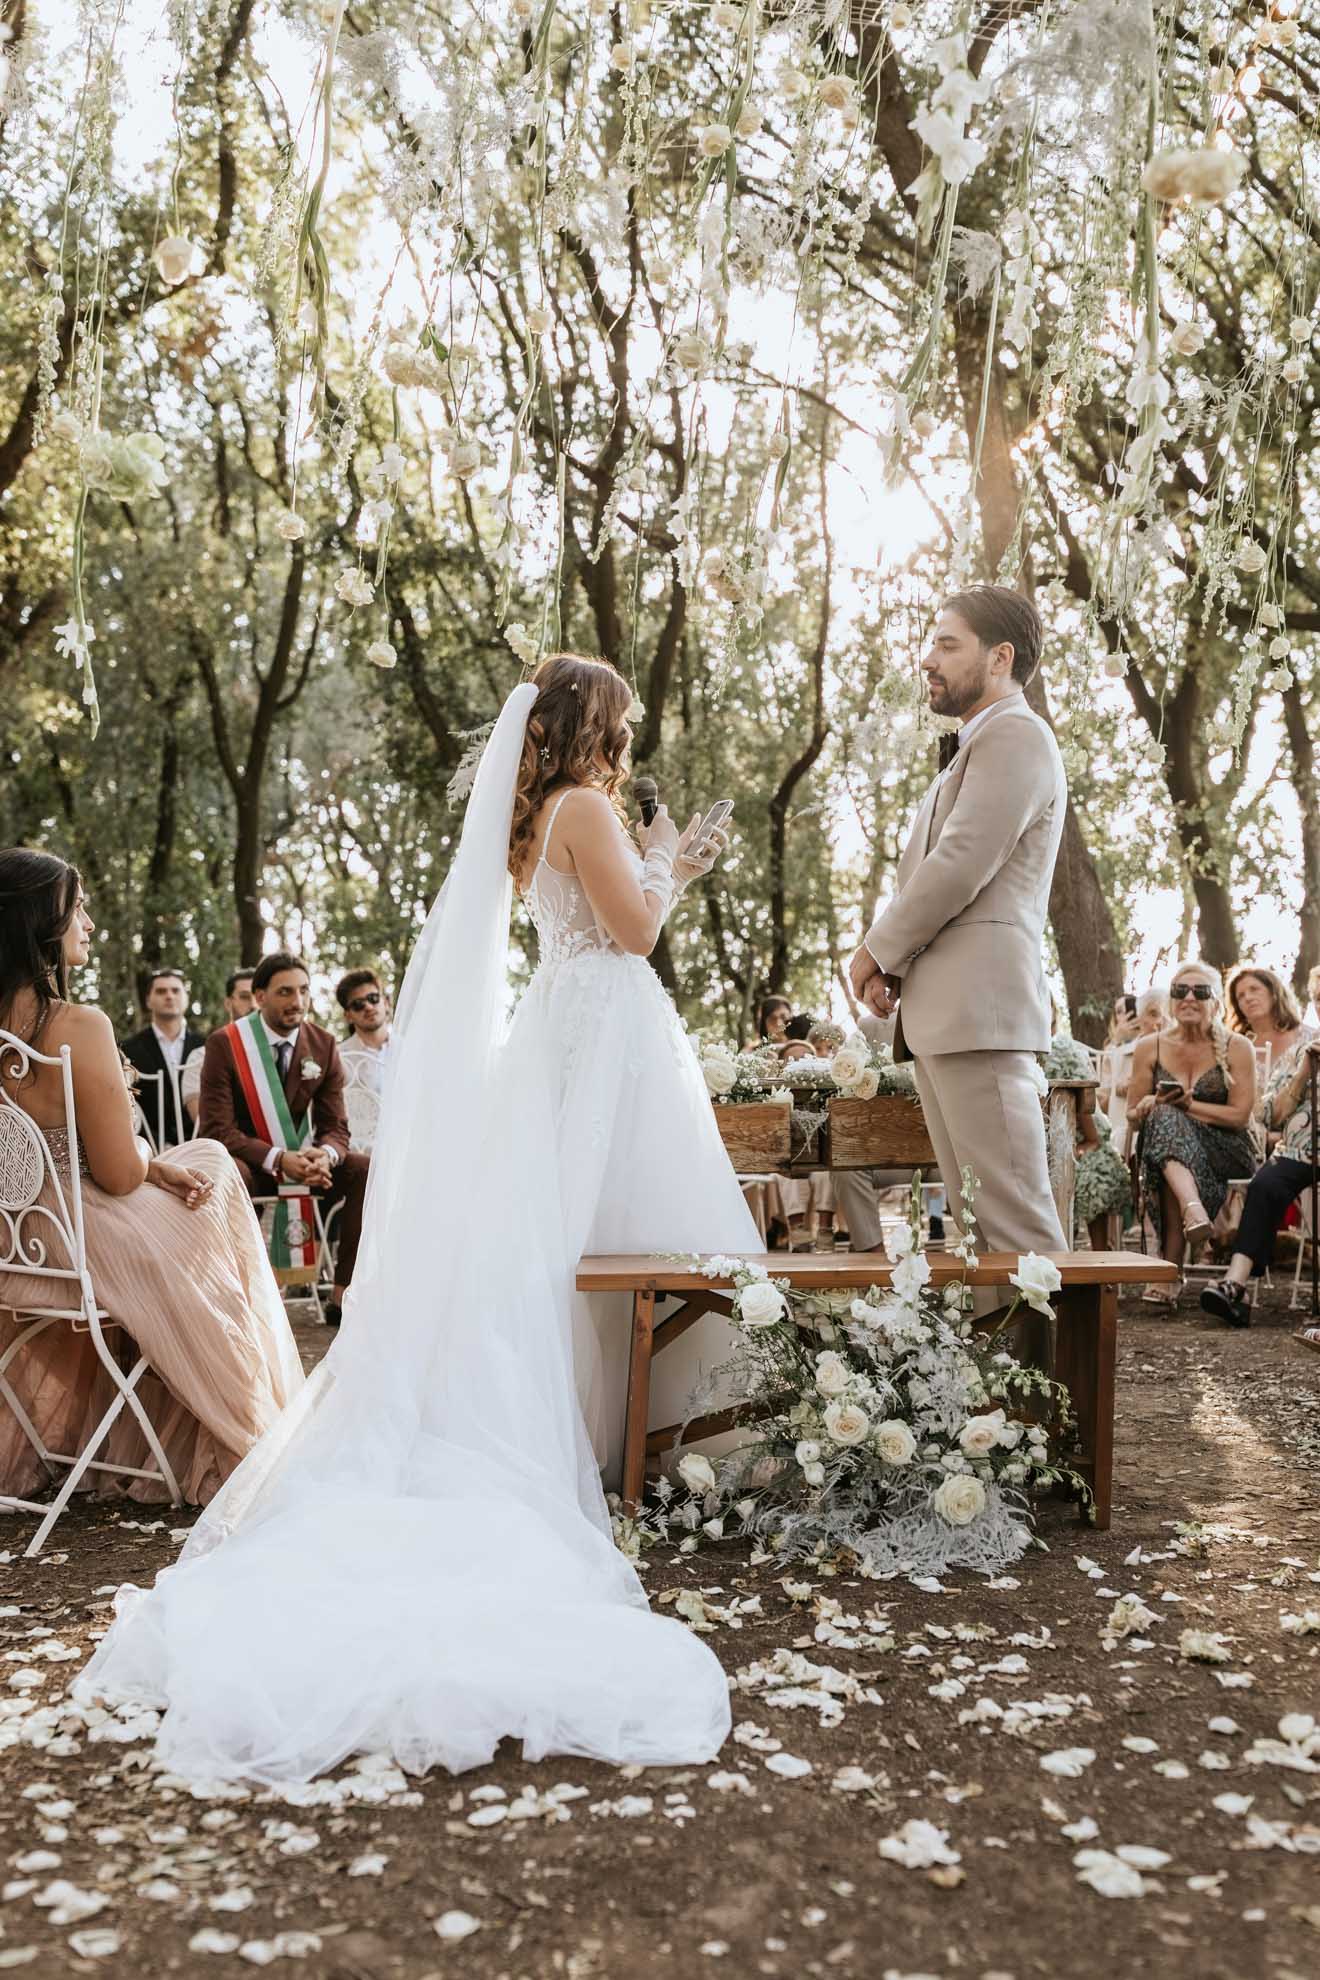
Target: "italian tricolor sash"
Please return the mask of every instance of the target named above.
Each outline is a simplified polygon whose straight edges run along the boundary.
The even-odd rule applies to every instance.
[[[254,1135],[289,1153],[301,1149],[309,1139],[311,1124],[309,1111],[295,1124],[260,1012],[254,1011],[226,1026],[239,1083],[252,1119]],[[298,1198],[282,1198],[277,1202],[270,1261],[276,1269],[315,1269],[317,1246],[313,1203],[310,1195]]]

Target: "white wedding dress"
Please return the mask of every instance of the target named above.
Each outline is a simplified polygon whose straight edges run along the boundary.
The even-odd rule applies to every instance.
[[[340,1337],[298,1398],[200,1517],[179,1559],[149,1590],[121,1589],[112,1628],[76,1684],[80,1696],[158,1708],[157,1759],[193,1780],[304,1781],[355,1752],[387,1752],[410,1770],[483,1764],[504,1736],[520,1738],[528,1760],[555,1752],[646,1764],[700,1763],[717,1753],[730,1724],[727,1682],[714,1654],[679,1622],[651,1614],[636,1574],[615,1548],[578,1386],[601,1437],[612,1366],[627,1359],[627,1328],[603,1336],[579,1312],[575,1369],[574,1269],[583,1250],[753,1250],[759,1243],[713,1123],[702,1080],[672,1007],[646,962],[614,951],[572,878],[541,864],[528,892],[544,955],[506,1035],[502,1019],[510,893],[505,865],[516,771],[535,688],[511,694],[483,755],[457,856],[412,960],[399,1001],[358,1264]]]

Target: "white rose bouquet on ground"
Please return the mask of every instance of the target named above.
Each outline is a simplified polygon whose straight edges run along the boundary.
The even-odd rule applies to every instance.
[[[978,1338],[958,1284],[935,1290],[920,1244],[917,1204],[891,1285],[855,1292],[804,1292],[736,1260],[707,1261],[708,1272],[734,1280],[733,1319],[741,1337],[740,1352],[710,1380],[747,1398],[744,1446],[714,1463],[683,1458],[687,1502],[669,1492],[643,1519],[657,1540],[677,1521],[693,1539],[733,1515],[759,1543],[789,1558],[846,1552],[868,1574],[938,1575],[958,1566],[996,1574],[1020,1557],[1030,1542],[1029,1493],[1065,1479],[1084,1497],[1086,1487],[1060,1460],[1073,1427],[1066,1392],[1003,1349],[1000,1330]],[[1047,1312],[1052,1267],[1027,1255],[1014,1276],[1022,1303]]]

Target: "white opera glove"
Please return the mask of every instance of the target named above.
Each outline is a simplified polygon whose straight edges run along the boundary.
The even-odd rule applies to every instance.
[[[641,884],[643,892],[659,899],[663,917],[668,915],[675,896],[674,858],[669,848],[656,845],[648,849],[644,857]]]

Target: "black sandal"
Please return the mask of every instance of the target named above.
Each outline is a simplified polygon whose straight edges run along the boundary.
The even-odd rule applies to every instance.
[[[1232,1281],[1227,1279],[1204,1289],[1200,1296],[1200,1305],[1204,1311],[1222,1320],[1232,1328],[1250,1328],[1252,1318],[1250,1301],[1246,1290]]]

